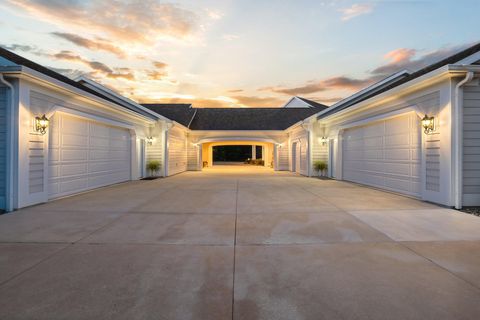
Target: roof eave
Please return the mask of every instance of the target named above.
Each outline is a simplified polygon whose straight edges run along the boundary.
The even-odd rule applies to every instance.
[[[373,97],[369,98],[351,106],[333,113],[324,117],[321,116],[330,110],[326,109],[315,116],[318,120],[327,121],[363,107],[382,100],[391,95],[396,94],[403,94],[407,92],[417,90],[420,85],[426,86],[430,83],[438,82],[445,78],[449,78],[457,74],[463,74],[468,71],[480,72],[480,66],[464,65],[446,65],[419,77],[409,81]]]
[[[153,119],[139,114],[139,113],[129,110],[122,106],[101,98],[51,77],[27,67],[20,65],[16,66],[0,67],[0,73],[9,76],[17,78],[30,80],[41,84],[46,85],[75,94],[84,98],[102,105],[106,105],[114,109],[119,112],[128,114],[128,115],[137,119],[152,124],[156,122]]]

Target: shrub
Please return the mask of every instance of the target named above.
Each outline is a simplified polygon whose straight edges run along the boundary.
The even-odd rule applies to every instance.
[[[328,169],[328,164],[324,161],[315,161],[313,165],[315,171],[316,171],[323,176],[325,171]]]
[[[149,170],[152,176],[153,175],[160,169],[160,162],[156,160],[150,160],[152,161],[148,161],[146,166],[147,170]]]

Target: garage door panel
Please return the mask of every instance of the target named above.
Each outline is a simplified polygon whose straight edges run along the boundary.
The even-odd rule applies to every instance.
[[[383,123],[377,123],[379,124],[374,124],[370,126],[366,127],[363,128],[363,136],[364,138],[373,137],[378,137],[383,135],[385,129]]]
[[[108,138],[109,137],[90,137],[90,144],[92,148],[108,148],[110,141]]]
[[[97,124],[92,124],[90,127],[90,136],[95,137],[102,138],[106,138],[108,139],[110,134],[110,130],[108,127],[99,125]]]
[[[379,149],[371,149],[369,150],[364,150],[364,153],[360,152],[356,155],[356,159],[362,160],[363,159],[370,160],[374,160],[383,159],[384,155],[384,154],[383,150]],[[362,155],[363,153],[363,157]]]
[[[344,136],[346,137],[343,142],[343,179],[415,196],[420,194],[420,153],[421,140],[418,117],[413,113],[346,130]]]
[[[366,137],[362,142],[361,140],[358,146],[360,147],[360,145],[365,148],[378,148],[384,145],[383,137]]]
[[[396,117],[394,121],[384,121],[385,129],[385,133],[387,136],[389,135],[401,133],[408,133],[409,131],[410,123],[410,117],[408,116],[399,116],[401,117]]]
[[[55,131],[51,135],[49,150],[49,198],[55,198],[111,184],[130,180],[130,143],[128,130],[113,127],[100,123],[81,118],[59,113],[52,118],[55,125]]]
[[[61,148],[60,153],[60,157],[59,161],[80,161],[87,160],[88,158],[88,154],[87,150],[68,150],[70,149],[62,150]]]
[[[77,175],[82,175],[88,173],[88,169],[86,164],[80,163],[82,164],[66,164],[59,166],[59,175],[63,177],[73,176]]]
[[[407,148],[401,147],[403,148],[398,148],[394,149],[386,148],[383,153],[384,155],[384,159],[389,160],[410,160],[412,155],[409,148]]]
[[[61,131],[66,134],[73,134],[83,136],[81,135],[86,135],[87,132],[88,134],[88,122],[81,120],[78,119],[80,118],[72,117],[63,117],[61,121]]]
[[[385,144],[392,147],[408,147],[411,145],[410,136],[408,133],[402,133],[404,134],[400,134],[390,135],[385,137]]]
[[[87,145],[88,143],[88,137],[89,136],[85,135],[84,135],[62,134],[60,140],[61,145],[66,148],[67,147],[73,147],[71,148],[79,147],[83,147]]]

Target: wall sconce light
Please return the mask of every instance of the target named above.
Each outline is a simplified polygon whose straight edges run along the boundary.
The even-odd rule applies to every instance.
[[[279,148],[282,148],[284,146],[282,145],[284,144],[281,143],[277,144],[278,149]]]
[[[35,130],[41,134],[45,134],[49,125],[49,121],[47,118],[45,114],[44,115],[40,117],[38,116],[35,117]]]
[[[145,138],[147,139],[145,139],[148,145],[152,145],[154,140],[153,137],[149,136],[147,137]]]
[[[328,141],[327,137],[323,136],[319,139],[319,140],[322,146],[326,146]]]
[[[434,118],[433,116],[429,117],[426,113],[423,119],[422,117],[421,124],[422,126],[425,134],[429,134],[434,131]]]

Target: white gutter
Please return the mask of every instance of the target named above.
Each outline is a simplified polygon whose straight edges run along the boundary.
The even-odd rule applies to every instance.
[[[26,77],[43,84],[46,84],[57,89],[64,90],[101,105],[105,108],[107,106],[111,109],[137,119],[151,124],[155,122],[155,120],[128,109],[110,101],[106,100],[88,92],[48,76],[24,66],[20,66],[16,68],[2,68],[1,72],[10,76],[18,78],[22,78]]]
[[[472,80],[475,74],[471,71],[468,71],[464,79],[458,83],[455,87],[455,140],[454,144],[455,156],[455,169],[454,180],[455,184],[454,188],[455,192],[454,199],[455,209],[462,209],[463,187],[463,91],[462,86]]]
[[[396,94],[404,93],[404,91],[415,90],[411,88],[428,80],[432,82],[437,81],[443,77],[452,73],[459,73],[463,74],[467,71],[471,71],[480,72],[480,66],[468,65],[447,65],[432,71],[426,74],[402,84],[389,90],[367,99],[352,105],[347,108],[331,114],[319,120],[324,121],[353,111],[361,108],[367,105],[372,104],[391,95]],[[323,110],[315,115],[317,118],[332,110],[330,106],[330,108]]]
[[[9,107],[7,107],[6,122],[7,120],[7,148],[6,171],[6,192],[7,190],[6,199],[6,211],[9,212],[13,210],[13,193],[14,185],[13,187],[14,175],[13,165],[14,163],[14,147],[15,143],[14,141],[15,137],[14,133],[15,121],[13,121],[14,110],[15,90],[13,85],[9,82],[5,80],[2,73],[0,73],[0,82],[7,86],[10,90],[10,100]]]
[[[147,113],[160,119],[166,120],[170,120],[165,117],[149,109],[130,99],[125,97],[110,89],[84,76],[77,77],[74,81],[78,82],[83,81],[91,85],[94,89],[90,87],[90,89],[103,91],[102,94],[106,93],[122,101],[123,102],[135,107]]]

